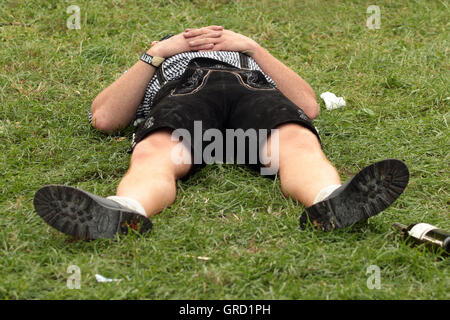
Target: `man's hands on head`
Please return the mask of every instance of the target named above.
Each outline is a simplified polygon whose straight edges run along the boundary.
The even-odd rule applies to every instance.
[[[151,55],[166,58],[187,51],[193,51],[212,50],[218,38],[222,37],[223,30],[223,26],[211,26],[205,27],[198,29],[187,29],[190,30],[195,30],[195,34],[188,38],[185,37],[185,31],[162,41],[153,41],[151,47],[147,52]],[[198,41],[198,43],[190,44],[193,41]]]
[[[190,28],[168,39],[161,41],[153,41],[150,49],[146,52],[152,55],[166,58],[183,52],[192,51],[222,51],[253,52],[257,49],[258,44],[253,40],[243,35],[230,30],[226,30],[221,26],[213,25],[201,28]]]
[[[258,45],[255,41],[241,34],[228,30],[222,29],[220,35],[216,37],[211,37],[204,34],[203,28],[201,29],[187,29],[183,34],[184,38],[188,41],[188,45],[190,46],[191,50],[206,51],[221,51],[254,52]],[[201,46],[209,46],[205,48]],[[201,49],[194,49],[199,47]]]

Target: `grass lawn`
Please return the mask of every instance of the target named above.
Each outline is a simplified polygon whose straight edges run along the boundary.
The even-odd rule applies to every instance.
[[[449,260],[420,247],[410,247],[391,226],[395,222],[405,223],[427,222],[449,230],[449,103],[449,2],[444,0],[378,1],[126,1],[32,1],[4,0],[0,7],[0,299],[450,299]],[[329,91],[345,98],[348,106],[328,112],[321,100],[321,113],[315,122],[321,134],[325,152],[338,169],[344,181],[370,163],[387,158],[404,160],[410,168],[410,183],[402,196],[388,209],[365,224],[330,233],[299,231],[298,219],[303,211],[303,206],[282,196],[278,179],[270,180],[238,165],[215,165],[206,167],[186,182],[180,182],[177,202],[152,220],[155,225],[152,233],[144,237],[133,234],[111,240],[75,241],[49,227],[34,211],[32,200],[35,192],[45,184],[67,184],[104,196],[111,195],[128,166],[131,128],[112,136],[103,135],[90,127],[87,117],[91,102],[98,93],[134,63],[151,42],[168,33],[211,24],[217,24],[252,37],[308,81],[318,94]],[[366,26],[367,6],[377,4],[381,11],[381,28],[372,30]],[[67,29],[66,22],[71,14],[65,11],[72,4],[80,7],[80,30]],[[77,265],[81,272],[81,288],[72,290],[67,287],[69,265]],[[371,264],[380,269],[380,289],[369,289]],[[94,277],[96,273],[123,281],[99,284]]]

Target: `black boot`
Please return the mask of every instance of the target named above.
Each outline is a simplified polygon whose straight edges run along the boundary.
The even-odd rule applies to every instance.
[[[62,232],[80,239],[113,238],[117,233],[126,234],[129,226],[139,232],[143,233],[151,230],[152,224],[150,220],[137,212],[127,208],[112,200],[94,195],[82,190],[67,186],[54,185],[50,185],[42,188],[36,192],[34,199],[34,206],[36,211],[49,225]]]
[[[300,226],[303,230],[308,224],[308,220],[315,226],[324,231],[329,231],[352,225],[358,222],[369,218],[377,214],[390,206],[400,195],[408,184],[409,178],[409,172],[407,167],[402,161],[394,159],[388,159],[373,164],[363,169],[343,185],[337,189],[324,200],[313,205],[307,208],[300,218]]]

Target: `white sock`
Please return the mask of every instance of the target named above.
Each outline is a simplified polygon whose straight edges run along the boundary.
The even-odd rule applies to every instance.
[[[120,196],[110,196],[106,198],[114,201],[124,206],[125,207],[135,211],[144,216],[147,217],[144,207],[136,200],[132,198]]]
[[[326,187],[325,187],[319,191],[314,200],[314,204],[315,204],[326,199],[330,194],[340,187],[342,186],[340,185],[330,185]]]

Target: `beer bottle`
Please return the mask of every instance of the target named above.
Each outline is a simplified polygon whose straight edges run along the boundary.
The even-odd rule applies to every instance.
[[[435,248],[443,248],[447,256],[450,252],[450,233],[447,232],[435,226],[425,223],[417,223],[407,226],[400,223],[394,223],[394,227],[400,230],[407,236],[412,239],[417,243],[424,243],[430,245]]]

